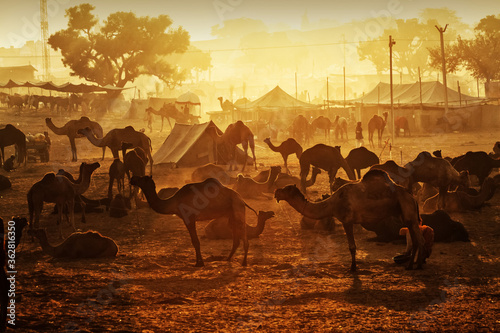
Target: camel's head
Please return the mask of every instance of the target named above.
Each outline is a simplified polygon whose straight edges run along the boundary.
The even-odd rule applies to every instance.
[[[442,154],[441,150],[436,150],[432,153],[435,157],[442,158]]]
[[[217,98],[221,103],[223,101],[223,97],[219,97]]]
[[[274,211],[259,211],[258,216],[258,220],[260,221],[262,220],[267,221],[269,219],[274,217],[275,215]]]
[[[269,137],[267,138],[266,138],[262,141],[265,143],[270,144],[271,142]]]
[[[321,169],[317,167],[313,167],[312,170],[312,175],[317,176],[319,174],[321,174]]]
[[[136,186],[140,187],[145,193],[147,189],[151,189],[155,190],[155,184],[151,176],[133,176],[130,180],[130,184]]]
[[[91,132],[91,129],[88,127],[87,127],[83,129],[78,129],[77,133],[81,135],[86,135],[86,134]]]
[[[51,119],[52,118],[49,117],[45,118],[46,125],[47,124],[51,122]]]
[[[100,167],[100,163],[98,162],[96,162],[89,164],[85,162],[83,162],[81,166],[83,168],[80,170],[84,170],[89,173],[93,173],[96,169]]]
[[[460,175],[460,184],[458,185],[461,185],[467,188],[470,187],[470,183],[469,172],[468,170],[464,170],[459,173]]]
[[[335,177],[334,181],[331,184],[330,189],[332,193],[336,191],[341,187],[346,184],[350,183],[350,181],[339,177]]]
[[[128,142],[123,142],[122,140],[121,144],[121,148],[122,150],[124,149],[129,150],[127,149],[131,149],[135,146],[133,144]]]
[[[299,188],[294,184],[295,185],[288,185],[282,188],[278,189],[275,190],[275,194],[274,196],[278,203],[281,199],[286,201],[290,200],[294,198],[298,198],[304,200],[306,200]]]
[[[494,144],[493,148],[493,152],[496,154],[500,154],[500,141],[498,141]]]
[[[281,171],[281,166],[271,166],[270,171],[270,173],[274,175],[278,175]]]

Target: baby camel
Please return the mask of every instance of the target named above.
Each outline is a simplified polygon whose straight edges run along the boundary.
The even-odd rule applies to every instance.
[[[229,262],[239,245],[241,240],[243,240],[244,253],[243,266],[247,266],[248,243],[245,218],[245,207],[253,209],[246,204],[238,193],[224,186],[216,179],[210,178],[202,182],[187,184],[177,191],[174,195],[167,199],[163,200],[158,197],[155,184],[152,178],[147,176],[140,177],[134,176],[130,182],[133,185],[138,186],[142,189],[151,208],[158,213],[172,215],[176,215],[182,219],[190,234],[192,243],[196,253],[196,267],[203,267],[204,263],[201,255],[200,244],[196,229],[196,221],[203,221],[223,217],[227,218],[232,229],[233,241],[233,246],[227,259]]]
[[[300,144],[293,138],[289,138],[281,143],[279,146],[274,146],[270,140],[270,137],[263,140],[269,147],[272,151],[277,152],[281,154],[284,161],[284,165],[287,173],[291,173],[290,172],[287,166],[287,160],[289,155],[294,154],[299,160],[303,150]]]
[[[47,238],[46,229],[36,229],[30,232],[40,241],[43,252],[55,258],[69,258],[73,259],[88,258],[115,257],[118,251],[118,247],[114,240],[108,237],[103,236],[99,233],[94,231],[80,232],[73,233],[60,244],[55,246],[50,245]]]
[[[361,181],[344,185],[331,195],[328,199],[317,202],[311,202],[307,200],[297,187],[292,185],[275,191],[276,201],[285,200],[296,210],[304,216],[315,219],[320,219],[330,216],[337,218],[343,225],[348,242],[352,260],[351,271],[356,271],[356,248],[353,231],[353,224],[377,224],[389,217],[395,217],[401,219],[404,226],[408,227],[414,246],[409,264],[407,268],[412,270],[416,252],[424,253],[424,241],[419,228],[420,222],[417,202],[404,188],[395,184],[389,177],[385,171],[379,170],[370,170],[364,176]],[[418,256],[417,263],[417,268],[421,268],[423,261],[423,256]]]
[[[210,239],[232,239],[232,232],[231,227],[227,218],[219,218],[210,221],[210,223],[206,225],[205,230],[205,236]],[[248,239],[258,238],[264,229],[266,221],[274,216],[274,211],[259,211],[258,216],[258,221],[256,226],[251,226],[246,224],[247,235]]]
[[[281,166],[272,166],[269,175],[269,177],[266,182],[257,182],[250,177],[246,177],[240,174],[238,176],[234,189],[237,192],[244,198],[253,198],[257,196],[261,195],[265,192],[270,192],[278,175],[280,174],[281,170]]]

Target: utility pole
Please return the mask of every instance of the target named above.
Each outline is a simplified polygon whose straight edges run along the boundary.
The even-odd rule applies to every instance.
[[[394,144],[395,131],[394,124],[394,117],[393,96],[393,78],[392,71],[393,67],[392,62],[392,48],[396,43],[392,38],[391,34],[389,37],[390,61],[390,89],[391,109],[391,125],[392,129],[391,132],[391,136],[392,144]]]
[[[435,25],[436,29],[439,31],[440,35],[441,50],[442,62],[443,83],[444,87],[445,105],[445,114],[449,113],[448,112],[448,99],[447,90],[446,69],[445,55],[444,46],[444,40],[443,35],[447,28],[448,24],[446,24],[444,29]]]
[[[40,0],[40,18],[41,32],[42,52],[43,66],[44,80],[46,81],[50,80],[50,55],[48,43],[49,34],[48,31],[48,25],[47,4],[47,0]]]
[[[345,110],[346,104],[346,43],[345,36],[343,33],[343,45],[344,57],[343,76],[343,90],[344,108]]]

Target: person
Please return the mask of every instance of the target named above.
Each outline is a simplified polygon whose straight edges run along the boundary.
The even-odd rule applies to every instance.
[[[357,148],[363,146],[364,143],[363,138],[362,130],[362,126],[361,122],[357,122],[357,125],[355,130],[356,136],[356,146]]]
[[[149,129],[151,134],[152,130],[152,113],[146,109],[146,111],[145,115],[144,120],[147,121],[147,126]]]

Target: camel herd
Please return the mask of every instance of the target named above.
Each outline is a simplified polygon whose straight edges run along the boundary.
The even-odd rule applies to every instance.
[[[201,166],[193,171],[191,182],[180,188],[168,188],[157,190],[153,176],[151,139],[144,133],[136,130],[131,126],[113,129],[104,135],[101,125],[85,117],[70,121],[58,128],[49,117],[44,122],[55,134],[69,136],[73,162],[77,160],[75,138],[86,137],[94,146],[103,148],[103,160],[106,147],[111,149],[114,159],[109,169],[108,194],[103,199],[92,200],[83,196],[90,184],[93,171],[100,167],[99,163],[82,163],[77,178],[61,169],[59,173],[48,173],[33,185],[27,194],[30,234],[38,239],[44,252],[56,257],[66,256],[71,258],[113,256],[117,255],[118,247],[113,240],[96,232],[76,233],[75,212],[79,209],[85,223],[85,211],[104,205],[112,217],[123,217],[135,202],[136,209],[144,205],[139,189],[151,209],[160,214],[175,215],[182,219],[189,233],[196,255],[195,267],[204,265],[195,222],[211,220],[205,229],[206,237],[213,239],[233,238],[233,244],[228,257],[230,261],[241,241],[244,249],[242,265],[246,265],[249,247],[248,239],[258,237],[264,230],[266,221],[274,217],[274,211],[255,211],[245,200],[275,198],[277,202],[285,201],[303,216],[301,226],[305,229],[321,229],[334,233],[336,220],[341,223],[346,235],[351,255],[351,271],[357,270],[353,225],[358,224],[375,233],[379,239],[393,239],[408,230],[407,268],[421,268],[430,251],[429,230],[422,227],[422,223],[436,230],[435,240],[468,240],[467,232],[460,223],[451,220],[446,212],[479,208],[492,197],[499,182],[498,178],[488,177],[492,170],[500,166],[496,143],[493,153],[472,152],[453,158],[442,157],[440,152],[422,152],[412,161],[403,166],[391,160],[381,164],[378,156],[365,147],[354,148],[344,156],[340,147],[320,143],[304,150],[302,145],[311,138],[309,126],[324,131],[325,141],[329,141],[330,130],[347,139],[347,120],[337,116],[334,122],[325,117],[318,117],[310,125],[305,117],[299,115],[292,123],[290,132],[294,136],[273,145],[269,137],[263,141],[270,150],[282,156],[284,167],[272,166],[253,177],[243,174],[247,162],[243,161],[240,174],[233,176],[230,171],[239,169],[236,163],[236,146],[241,144],[247,157],[247,148],[251,148],[256,171],[255,140],[252,131],[241,121],[230,124],[224,133],[213,133],[214,141],[228,150],[231,160],[223,161],[230,167],[212,164]],[[60,238],[64,239],[61,227],[65,215],[74,232],[58,246],[49,245],[45,231],[38,226],[44,202],[56,204]],[[18,152],[18,163],[25,161],[25,135],[11,124],[0,130],[1,148],[8,145],[15,145]],[[313,201],[308,199],[307,188],[315,184],[316,178],[322,171],[328,174],[330,193],[325,193],[322,200]],[[370,143],[373,147],[373,135],[377,130],[380,144],[387,117],[385,113],[383,117],[375,115],[368,124]],[[289,155],[296,155],[300,169],[298,177],[291,175],[288,162]],[[246,223],[246,207],[256,215],[256,227]],[[475,175],[482,186],[479,191],[470,188],[469,175]],[[349,179],[336,178],[339,167],[344,170]],[[407,122],[400,120],[397,125],[406,131]],[[113,189],[116,180],[118,194],[113,197]],[[146,177],[146,166],[150,163],[150,175]],[[362,177],[361,171],[370,168]],[[92,243],[93,251],[87,250]],[[129,181],[125,183],[125,173]]]

